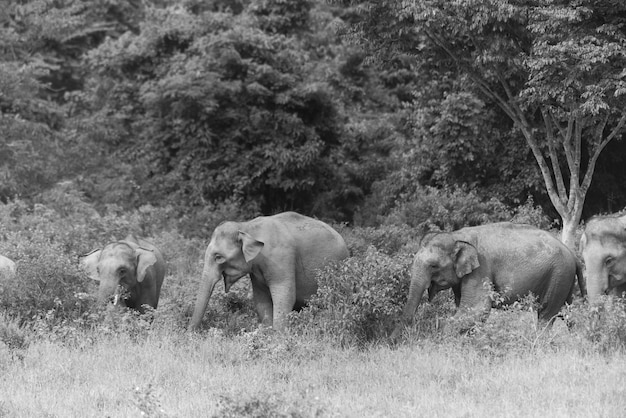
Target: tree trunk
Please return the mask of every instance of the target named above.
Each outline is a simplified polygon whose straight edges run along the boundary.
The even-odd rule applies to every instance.
[[[574,217],[568,219],[564,218],[562,220],[563,224],[563,228],[561,232],[561,240],[566,246],[574,251],[576,250],[576,232],[578,224],[581,219],[574,219]]]

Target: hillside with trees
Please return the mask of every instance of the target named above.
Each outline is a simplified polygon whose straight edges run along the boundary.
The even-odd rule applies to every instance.
[[[0,70],[1,175],[0,200],[34,202],[61,182],[100,210],[113,203],[126,211],[147,204],[172,209],[191,232],[208,212],[224,212],[241,218],[291,209],[329,220],[357,225],[403,222],[413,226],[427,221],[432,200],[447,208],[466,200],[471,207],[456,207],[461,211],[510,214],[523,204],[537,205],[562,228],[570,246],[579,221],[596,213],[619,210],[626,204],[622,140],[624,76],[623,6],[619,1],[610,8],[591,1],[575,6],[552,4],[531,7],[522,2],[503,9],[494,3],[439,2],[392,5],[387,2],[255,1],[33,1],[11,1],[2,11]],[[452,225],[434,224],[438,228],[462,226],[464,221]]]

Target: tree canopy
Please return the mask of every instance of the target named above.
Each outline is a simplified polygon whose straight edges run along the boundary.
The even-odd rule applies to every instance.
[[[529,195],[549,213],[559,214],[568,244],[583,212],[586,197],[588,213],[621,208],[626,202],[621,140],[624,122],[625,5],[618,1],[479,0],[349,1],[327,2],[308,0],[155,0],[147,1],[11,0],[0,14],[0,178],[0,199],[32,199],[61,181],[69,181],[84,197],[101,206],[137,207],[147,203],[169,206],[187,217],[213,210],[247,216],[290,209],[331,220],[371,224],[412,208],[425,208],[430,199],[449,199],[450,204],[463,201],[459,193],[488,203],[489,209],[520,206]]]
[[[487,0],[468,0],[438,1],[416,0],[405,2],[372,1],[364,3],[362,19],[355,28],[371,51],[383,62],[398,54],[412,55],[438,77],[449,77],[450,68],[465,82],[466,86],[492,102],[513,122],[514,129],[520,132],[535,157],[551,203],[562,218],[565,242],[572,246],[574,229],[580,220],[586,194],[589,189],[597,161],[602,151],[610,141],[621,134],[626,120],[624,96],[625,90],[626,45],[623,27],[626,7],[621,1],[602,2],[594,0],[567,1]],[[581,160],[585,152],[587,161]]]

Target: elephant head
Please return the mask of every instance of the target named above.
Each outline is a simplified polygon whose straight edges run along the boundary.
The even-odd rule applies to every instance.
[[[98,301],[104,302],[113,298],[114,305],[126,306],[125,299],[127,292],[132,293],[137,284],[144,281],[148,268],[158,262],[153,250],[140,247],[134,238],[130,238],[109,244],[102,249],[96,249],[81,257],[81,262],[89,277],[99,282]]]
[[[619,295],[626,290],[626,217],[607,216],[594,218],[590,220],[581,239],[580,248],[585,263],[587,288],[589,301],[595,303],[600,295],[613,294]]]
[[[422,296],[425,290],[429,289],[429,299],[433,298],[438,291],[460,285],[460,279],[479,267],[478,252],[473,245],[454,233],[438,233],[428,235],[424,237],[419,249],[414,258],[411,270],[411,280],[408,298],[402,317],[402,323],[410,323],[420,302]],[[401,324],[393,331],[392,338],[398,335],[403,324]]]
[[[263,242],[240,230],[240,224],[233,222],[225,222],[218,226],[213,233],[205,254],[205,259],[201,286],[190,325],[190,329],[198,329],[215,286],[219,280],[223,278],[226,293],[234,283],[251,272],[251,263],[259,254],[264,246]]]

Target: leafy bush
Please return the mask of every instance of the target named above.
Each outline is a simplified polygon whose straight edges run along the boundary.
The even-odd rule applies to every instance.
[[[439,341],[446,337],[444,331],[449,323],[450,318],[455,314],[457,308],[451,291],[444,291],[438,293],[431,302],[427,302],[427,296],[422,295],[422,302],[417,309],[413,318],[412,324],[408,324],[403,331],[403,335],[406,341],[414,342],[427,340],[434,341]]]
[[[587,305],[575,300],[575,303],[567,307],[565,313],[569,328],[584,342],[590,344],[592,349],[608,354],[615,352],[626,350],[626,299],[620,297],[602,296],[598,302],[591,306]]]
[[[355,256],[365,254],[370,246],[374,246],[377,250],[389,255],[393,255],[404,249],[406,245],[418,239],[413,229],[405,225],[384,225],[378,228],[369,227],[337,228],[344,238],[351,254]]]
[[[371,247],[364,254],[349,258],[338,264],[325,268],[318,273],[318,292],[311,299],[308,307],[304,308],[300,313],[291,315],[292,326],[296,332],[312,334],[339,341],[343,345],[362,344],[379,340],[387,335],[393,327],[405,303],[408,292],[410,256],[398,253],[394,258]]]
[[[10,359],[15,357],[20,358],[22,357],[22,351],[29,347],[29,341],[23,328],[19,325],[18,320],[13,318],[5,313],[0,313],[0,358],[4,357],[1,350],[4,348],[8,351]]]
[[[487,319],[483,322],[476,322],[468,329],[465,324],[455,323],[457,318],[452,318],[450,322],[451,326],[445,331],[449,335],[453,333],[460,337],[461,345],[468,345],[478,350],[481,354],[492,357],[501,357],[512,354],[520,354],[533,353],[539,350],[545,350],[555,346],[555,336],[552,332],[551,325],[538,321],[537,312],[538,304],[536,296],[529,295],[510,305],[501,305],[502,300],[496,300],[499,309],[492,309]],[[462,336],[459,332],[460,329],[468,330]]]
[[[487,200],[480,197],[475,191],[462,188],[451,188],[439,189],[431,187],[423,187],[397,205],[386,218],[382,220],[385,224],[402,225],[408,225],[421,231],[434,230],[451,231],[466,226],[473,226],[493,222],[510,220],[512,216],[511,210],[505,204],[494,198]]]
[[[532,225],[538,228],[546,230],[553,229],[555,226],[556,221],[549,218],[540,206],[535,205],[532,196],[528,196],[526,202],[514,209],[514,213],[511,222],[518,223],[522,223]]]
[[[203,324],[203,328],[216,328],[220,329],[227,335],[236,335],[244,331],[251,331],[259,326],[258,316],[254,308],[253,302],[250,294],[251,290],[251,285],[248,279],[244,278],[232,286],[228,293],[223,291],[223,287],[219,283],[214,290],[208,307],[205,314]]]
[[[30,321],[43,317],[60,319],[80,317],[88,308],[90,304],[89,300],[80,296],[89,291],[91,283],[79,269],[76,260],[69,257],[58,244],[41,239],[32,240],[20,239],[19,234],[14,234],[9,242],[0,244],[0,252],[17,261],[17,270],[15,279],[5,279],[0,282],[0,309],[6,310],[11,316],[19,318],[24,321]]]

